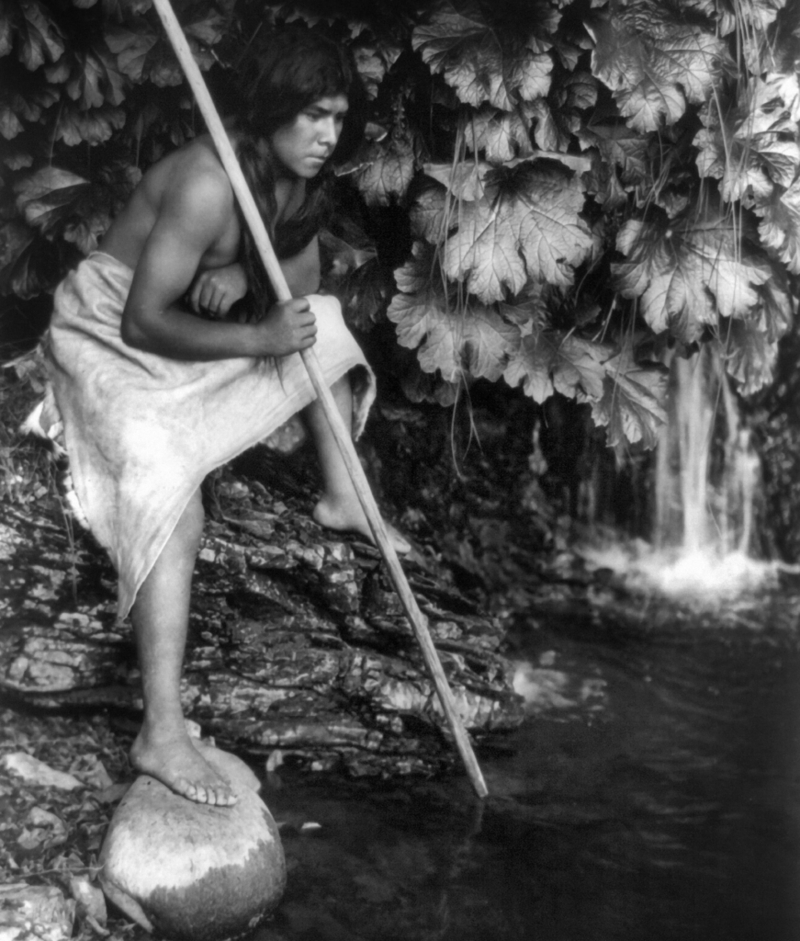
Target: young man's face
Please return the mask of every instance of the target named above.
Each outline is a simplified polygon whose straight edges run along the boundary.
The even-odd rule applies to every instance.
[[[278,129],[271,138],[272,151],[286,174],[295,178],[310,179],[316,176],[333,151],[339,138],[348,108],[347,96],[341,95],[320,98],[300,112],[294,120]]]

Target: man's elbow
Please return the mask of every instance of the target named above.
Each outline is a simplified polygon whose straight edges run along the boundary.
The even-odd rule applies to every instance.
[[[148,339],[147,331],[135,319],[123,316],[121,324],[120,333],[121,338],[126,345],[139,350],[148,350],[150,346]]]

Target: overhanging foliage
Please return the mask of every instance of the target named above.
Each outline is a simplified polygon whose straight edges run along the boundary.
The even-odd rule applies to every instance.
[[[416,370],[404,378],[409,397],[449,401],[458,384],[478,377],[510,383],[540,402],[556,391],[589,403],[612,444],[625,440],[651,446],[664,415],[665,374],[656,357],[658,345],[719,341],[745,394],[770,383],[779,339],[792,323],[791,277],[800,274],[800,86],[800,0],[474,0],[265,3],[258,0],[176,0],[175,5],[200,65],[219,88],[228,69],[238,70],[264,30],[298,20],[351,46],[373,109],[366,139],[353,161],[341,171],[337,231],[324,241],[331,258],[331,284],[343,293],[347,313],[361,329],[395,330],[399,345],[416,351]],[[92,249],[148,165],[200,130],[188,90],[147,0],[0,0],[0,123],[3,193],[0,208],[0,292],[23,299],[52,290],[68,266]]]

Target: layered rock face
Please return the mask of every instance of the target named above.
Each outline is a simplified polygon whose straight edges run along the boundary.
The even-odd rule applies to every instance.
[[[457,761],[435,693],[411,631],[375,549],[355,539],[320,529],[309,517],[314,501],[289,481],[268,491],[262,483],[226,475],[217,481],[195,579],[191,627],[182,690],[185,713],[227,748],[246,755],[297,760],[317,769],[341,766],[356,774],[431,773]],[[0,603],[7,614],[0,635],[0,690],[33,704],[52,707],[70,704],[109,706],[134,713],[140,708],[139,679],[130,625],[113,623],[114,573],[88,536],[70,536],[56,510],[46,504],[35,515],[7,517],[0,531]],[[437,647],[466,727],[477,735],[515,727],[522,719],[521,700],[512,692],[512,664],[500,653],[503,629],[450,584],[428,553],[416,552],[403,564]]]

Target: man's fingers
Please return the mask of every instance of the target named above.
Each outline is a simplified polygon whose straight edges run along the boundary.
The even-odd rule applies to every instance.
[[[226,291],[217,284],[213,278],[204,273],[199,276],[192,287],[190,295],[190,303],[193,309],[198,313],[202,311],[213,316],[224,317],[230,306],[227,297]]]
[[[303,325],[316,324],[316,316],[310,308],[306,301],[305,306],[299,309],[295,309],[294,314],[296,321]]]
[[[190,294],[190,303],[193,310],[198,313],[209,310],[209,300],[211,291],[207,279],[202,275],[197,278],[192,286]]]
[[[191,308],[198,314],[200,311],[200,298],[202,285],[200,281],[195,281],[191,289],[189,300]]]
[[[202,301],[204,307],[211,312],[218,312],[220,304],[220,293],[212,284],[208,284],[203,288]]]
[[[217,288],[211,288],[203,301],[204,306],[209,313],[218,317],[225,317],[229,311],[232,304],[227,294],[224,290]]]

